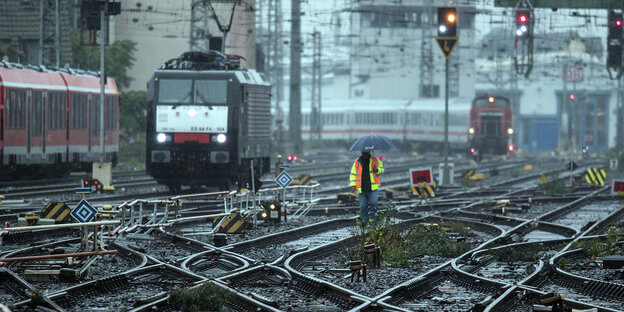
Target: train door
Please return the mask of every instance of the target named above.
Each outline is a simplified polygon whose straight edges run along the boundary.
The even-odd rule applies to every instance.
[[[96,153],[100,150],[95,147],[99,147],[99,137],[100,119],[99,121],[100,103],[99,105],[100,100],[99,95],[89,95],[89,108],[87,117],[89,126],[88,125],[89,147],[89,151],[92,153]]]
[[[92,147],[93,141],[92,137],[93,127],[93,119],[88,117],[92,116],[91,115],[92,110],[93,112],[93,96],[89,95],[88,97],[87,95],[87,112],[86,116],[88,124],[87,130],[88,142],[88,150],[89,154],[92,153]]]
[[[44,139],[45,141],[44,130],[44,119],[45,113],[44,104],[44,92],[38,91],[30,91],[29,130],[29,137],[30,141],[29,148],[30,148],[29,153],[41,153],[43,157],[45,151],[44,146],[45,146]]]
[[[485,137],[498,137],[500,136],[501,126],[500,122],[501,118],[500,116],[481,115],[481,126],[482,132]]]
[[[46,154],[47,132],[46,133],[47,125],[47,114],[48,110],[47,108],[48,104],[47,97],[47,92],[43,91],[41,95],[41,113],[40,111],[41,118],[41,122],[39,125],[41,133],[42,139],[42,157],[45,158]]]
[[[24,106],[26,111],[26,123],[25,125],[27,138],[26,147],[26,159],[30,159],[31,148],[32,140],[31,126],[32,122],[32,117],[31,98],[32,92],[33,91],[29,90],[25,92],[27,93],[26,94]]]

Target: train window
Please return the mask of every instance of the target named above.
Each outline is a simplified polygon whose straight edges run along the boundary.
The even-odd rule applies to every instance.
[[[14,116],[15,112],[14,103],[14,98],[15,94],[12,92],[7,92],[6,99],[6,105],[5,103],[6,110],[6,121],[7,119],[6,125],[7,129],[13,128],[14,126]]]
[[[105,129],[108,130],[116,130],[116,120],[117,114],[116,105],[116,101],[115,97],[111,96],[107,96],[106,99],[106,103],[105,112],[106,110],[105,119]]]
[[[91,121],[91,132],[92,136],[99,136],[100,130],[100,109],[101,111],[100,99],[99,95],[92,95],[91,107],[90,112],[91,118],[90,123]]]
[[[76,123],[77,109],[77,104],[78,106],[77,99],[77,95],[73,93],[70,96],[70,118],[71,126],[70,124],[71,129],[76,129],[77,127]]]
[[[87,96],[83,94],[78,94],[74,93],[70,96],[72,100],[70,113],[71,123],[71,129],[78,130],[83,130],[87,128]]]
[[[499,99],[501,98],[497,99],[495,103],[497,108],[508,108],[509,106],[509,101],[504,99]]]
[[[32,91],[32,108],[31,112],[32,116],[31,118],[32,122],[31,128],[32,132],[32,136],[42,136],[43,110],[42,93],[37,91]]]
[[[173,104],[186,103],[191,103],[191,94],[192,80],[178,79],[161,79],[159,82],[159,92],[158,94],[160,103],[169,103]]]
[[[213,104],[227,104],[227,82],[224,80],[195,80],[195,91],[194,102],[197,104],[204,104],[208,103]]]
[[[56,129],[57,125],[57,113],[55,109],[57,104],[56,94],[54,93],[48,93],[48,123],[47,121],[48,129],[51,130]]]
[[[25,129],[25,125],[26,109],[27,109],[26,104],[26,95],[25,91],[16,91],[17,95],[16,127],[18,129]]]
[[[55,124],[54,129],[65,129],[66,125],[66,95],[63,93],[57,93],[51,97],[55,99],[55,103],[53,108],[51,108],[55,113],[55,118],[54,116]]]
[[[487,107],[488,105],[488,99],[486,98],[479,98],[474,100],[474,104],[476,108],[480,108]]]

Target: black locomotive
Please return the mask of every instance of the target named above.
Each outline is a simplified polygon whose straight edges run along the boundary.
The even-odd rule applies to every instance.
[[[180,189],[181,185],[196,186],[217,186],[222,189],[228,189],[236,183],[240,187],[252,187],[252,167],[257,189],[259,185],[259,177],[270,170],[271,121],[270,102],[270,85],[263,75],[253,70],[239,69],[239,59],[224,55],[216,51],[204,52],[185,52],[179,57],[168,61],[160,69],[156,70],[148,83],[147,92],[147,151],[146,164],[148,173],[161,183],[173,190]]]

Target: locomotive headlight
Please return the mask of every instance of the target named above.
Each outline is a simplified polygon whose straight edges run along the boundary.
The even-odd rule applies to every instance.
[[[197,113],[197,111],[193,108],[192,108],[188,110],[188,115],[191,117],[195,117]]]
[[[218,134],[216,138],[217,142],[220,143],[225,143],[227,139],[227,136],[224,134]]]
[[[167,135],[164,133],[160,133],[156,135],[157,142],[162,143],[166,142],[168,139],[168,135]]]
[[[508,128],[507,132],[509,133],[507,134],[511,134],[510,135],[514,133],[514,130],[512,128]]]
[[[469,128],[468,132],[470,133],[468,134],[474,134],[475,133],[475,129],[473,128]]]

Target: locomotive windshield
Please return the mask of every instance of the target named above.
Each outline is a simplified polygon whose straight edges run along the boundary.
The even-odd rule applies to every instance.
[[[202,80],[180,79],[161,79],[159,82],[159,90],[158,95],[160,104],[193,104],[197,105],[210,104],[227,104],[227,81],[223,80]]]

